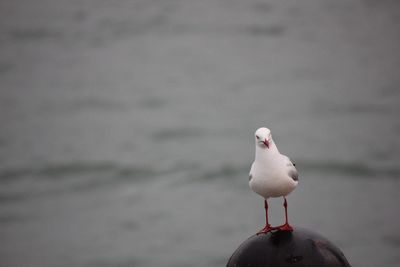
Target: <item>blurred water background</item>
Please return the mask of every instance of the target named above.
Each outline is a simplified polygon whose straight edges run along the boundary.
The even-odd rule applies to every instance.
[[[399,266],[400,258],[400,165],[400,2],[393,0],[305,0],[299,1],[263,0],[123,0],[117,1],[95,0],[0,0],[0,267],[181,266],[223,266],[240,243],[264,226],[263,200],[248,188],[248,172],[254,157],[253,133],[260,126],[269,126],[280,150],[295,162],[300,173],[300,186],[288,197],[290,222],[295,225],[313,229],[330,239],[342,249],[353,267]],[[273,225],[283,222],[282,199],[271,200]]]

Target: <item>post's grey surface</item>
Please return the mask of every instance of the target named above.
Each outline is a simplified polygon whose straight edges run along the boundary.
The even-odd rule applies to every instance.
[[[241,244],[237,250],[233,254],[227,263],[227,267],[283,267],[287,266],[308,267],[348,267],[350,265],[342,252],[333,244],[325,238],[315,232],[301,228],[295,228],[294,232],[283,231],[279,231],[272,233],[258,235],[254,235]]]

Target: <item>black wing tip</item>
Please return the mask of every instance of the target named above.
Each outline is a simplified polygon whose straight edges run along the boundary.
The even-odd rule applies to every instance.
[[[298,175],[297,171],[292,170],[289,172],[289,176],[295,181],[298,181]]]

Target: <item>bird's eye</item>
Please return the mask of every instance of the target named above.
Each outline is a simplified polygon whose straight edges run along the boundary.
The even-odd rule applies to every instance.
[[[256,137],[258,140],[260,138],[257,134]]]

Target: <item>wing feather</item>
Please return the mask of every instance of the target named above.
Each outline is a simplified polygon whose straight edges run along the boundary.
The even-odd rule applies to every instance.
[[[286,161],[286,165],[288,168],[288,176],[292,178],[294,181],[298,181],[298,172],[296,168],[295,167],[295,163],[294,165],[288,156],[282,155],[285,161]]]
[[[254,161],[251,166],[251,168],[249,174],[249,182],[253,177],[252,172],[254,164]]]

